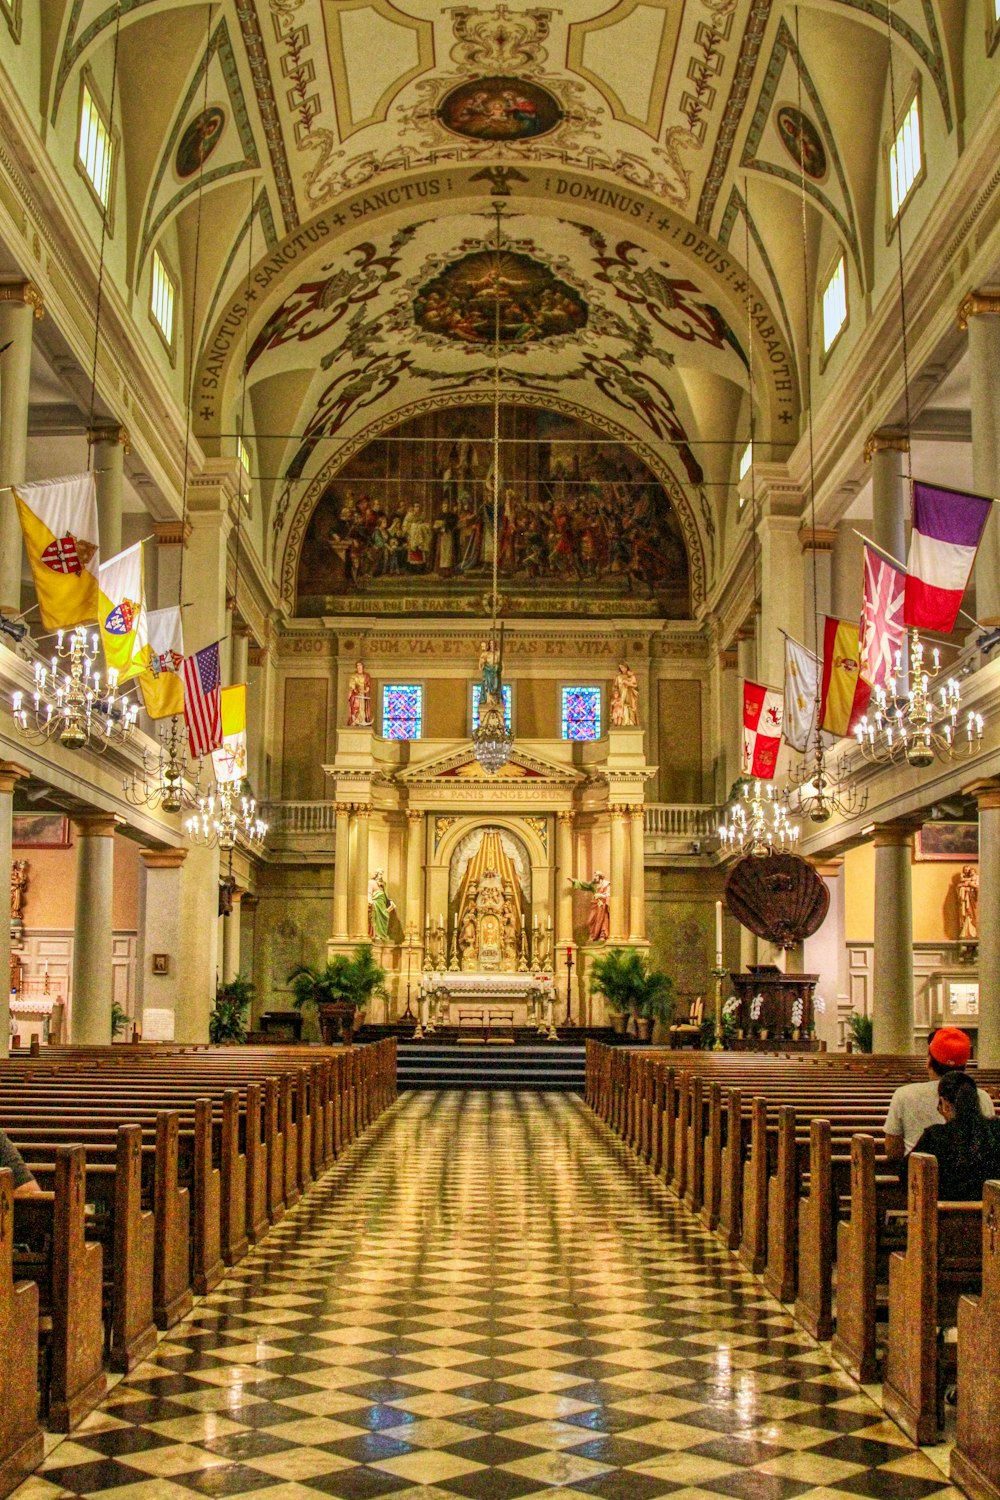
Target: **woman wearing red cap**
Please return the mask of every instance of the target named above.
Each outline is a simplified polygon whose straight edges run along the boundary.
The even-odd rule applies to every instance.
[[[929,1039],[927,1064],[928,1080],[904,1085],[896,1090],[891,1100],[884,1127],[886,1154],[890,1160],[898,1160],[914,1149],[924,1131],[941,1123],[938,1105],[938,1083],[948,1072],[963,1071],[971,1055],[971,1044],[967,1033],[955,1026],[938,1028]],[[983,1118],[994,1118],[995,1110],[990,1096],[980,1089],[977,1094]]]

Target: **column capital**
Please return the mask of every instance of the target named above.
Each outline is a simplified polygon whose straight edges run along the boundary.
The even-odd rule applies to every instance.
[[[0,763],[0,794],[9,794],[13,793],[17,781],[29,779],[31,772],[17,763],[3,760]]]
[[[970,291],[960,300],[956,317],[957,327],[960,332],[966,331],[971,318],[975,317],[1000,315],[1000,291],[980,289]]]
[[[575,811],[572,809],[562,809],[557,812],[557,817],[558,823],[571,828],[575,817]]]
[[[909,437],[902,433],[879,429],[872,432],[865,440],[863,451],[863,462],[870,465],[875,454],[885,451],[891,451],[905,454],[909,452]]]
[[[902,847],[910,844],[914,835],[922,826],[924,818],[901,818],[890,822],[875,824],[873,832],[873,842],[876,848],[883,847]]]
[[[366,821],[370,816],[372,811],[372,804],[356,802],[351,804],[351,810],[355,816]]]
[[[627,808],[628,815],[633,820],[640,820],[644,819],[644,805],[641,803],[632,803]]]
[[[69,815],[79,838],[92,837],[113,837],[118,828],[126,826],[126,819],[119,814],[94,810]]]
[[[251,640],[248,646],[248,665],[255,667],[260,667],[266,664],[269,654],[269,648],[266,644],[262,645]]]
[[[737,670],[738,666],[738,653],[730,648],[719,650],[717,658],[720,671],[724,672]]]
[[[131,451],[131,441],[129,429],[122,424],[110,423],[97,425],[88,428],[87,435],[88,443],[92,446],[99,443],[106,443],[122,446],[123,454],[128,455]]]
[[[844,863],[843,855],[833,857],[826,857],[810,861],[814,869],[821,877],[836,878],[841,874]]]
[[[831,552],[837,539],[837,533],[835,529],[823,527],[813,527],[805,526],[799,529],[798,537],[802,551]]]
[[[987,778],[975,782],[963,788],[963,792],[976,798],[979,810],[994,810],[1000,807],[1000,778]]]
[[[406,815],[408,823],[414,826],[421,822],[424,817],[423,811],[415,809],[408,809]]]
[[[187,847],[172,848],[140,849],[139,854],[146,869],[176,869],[181,867],[189,852]]]
[[[192,528],[190,522],[184,522],[180,518],[152,523],[152,530],[160,546],[175,546],[186,545],[192,535]]]
[[[33,316],[36,321],[43,319],[45,314],[44,300],[41,291],[35,283],[29,280],[0,283],[0,302],[20,303],[29,306],[33,309]]]
[[[353,804],[348,801],[335,799],[334,803],[335,809],[335,815],[337,818],[344,817],[348,817],[353,808]]]

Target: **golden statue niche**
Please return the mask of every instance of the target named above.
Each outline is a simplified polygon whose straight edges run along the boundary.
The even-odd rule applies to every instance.
[[[509,973],[528,972],[527,929],[517,874],[497,831],[487,829],[465,872],[456,903],[455,934],[452,967],[466,973]]]

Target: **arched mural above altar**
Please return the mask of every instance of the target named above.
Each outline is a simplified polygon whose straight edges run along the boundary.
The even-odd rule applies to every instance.
[[[598,615],[621,610],[681,619],[690,615],[690,581],[684,537],[673,502],[647,464],[624,444],[574,416],[532,407],[502,408],[501,506],[497,539],[492,526],[492,410],[486,405],[464,405],[419,414],[369,442],[351,457],[325,489],[306,528],[299,565],[297,615],[310,616],[371,610],[380,600],[391,601],[396,613],[480,613],[496,547],[506,614],[577,612]]]

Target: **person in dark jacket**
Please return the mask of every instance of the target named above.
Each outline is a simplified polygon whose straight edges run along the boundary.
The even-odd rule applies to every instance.
[[[22,1196],[33,1194],[41,1191],[32,1173],[23,1160],[18,1150],[9,1139],[4,1131],[0,1128],[0,1168],[10,1168],[13,1173],[15,1195]]]
[[[940,1081],[938,1107],[943,1123],[928,1127],[919,1138],[914,1151],[935,1156],[938,1162],[938,1198],[942,1201],[976,1201],[981,1199],[983,1186],[987,1180],[1000,1179],[1000,1120],[983,1117],[975,1082],[966,1074],[956,1071],[945,1074]]]

